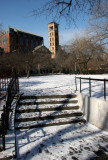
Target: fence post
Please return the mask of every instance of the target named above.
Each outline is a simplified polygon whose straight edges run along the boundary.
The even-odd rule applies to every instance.
[[[17,76],[17,82],[18,80],[17,85],[17,91],[19,95],[19,78]]]
[[[2,113],[2,138],[3,150],[5,150],[5,113]]]
[[[3,112],[5,116],[4,119],[5,117],[5,127],[4,125],[5,130],[5,134],[7,134],[7,127],[6,118],[7,120],[6,113],[6,108],[4,104],[3,108]]]
[[[77,79],[75,75],[75,80],[76,90],[77,92]]]
[[[91,79],[89,77],[89,95],[91,98]]]
[[[81,76],[80,78],[80,94],[81,92]]]
[[[106,80],[104,78],[104,100],[106,100]]]

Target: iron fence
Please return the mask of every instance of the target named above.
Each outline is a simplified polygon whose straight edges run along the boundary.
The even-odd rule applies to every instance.
[[[19,93],[19,81],[18,76],[14,75],[13,74],[12,78],[11,78],[7,88],[6,95],[6,105],[4,105],[3,110],[2,116],[0,117],[2,117],[1,121],[2,129],[2,140],[3,150],[5,150],[5,133],[6,135],[8,128],[9,130],[9,115],[12,110],[11,106],[12,104],[12,102],[16,94]]]
[[[89,81],[86,83],[90,84],[88,86],[89,95],[91,98],[92,93],[93,89],[92,91],[93,88],[92,85],[91,85],[93,81],[98,81],[102,82],[103,88],[103,92],[104,100],[106,100],[107,93],[106,86],[106,82],[108,82],[108,79],[99,79],[89,78],[79,77],[75,77],[75,78],[76,92],[78,90],[78,86],[77,79],[79,79],[79,90],[81,94],[84,83],[81,81],[84,80]]]
[[[10,78],[6,77],[0,77],[0,96],[3,95],[5,95],[4,90],[6,93],[6,90],[10,80]]]

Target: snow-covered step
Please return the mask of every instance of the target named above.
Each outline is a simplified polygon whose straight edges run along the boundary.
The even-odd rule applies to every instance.
[[[77,103],[78,102],[77,98],[73,98],[69,99],[44,99],[34,100],[30,101],[32,100],[25,101],[21,101],[20,100],[19,105],[34,105],[47,104],[59,104],[72,103]]]
[[[75,95],[71,94],[73,95],[55,95],[51,96],[47,95],[43,96],[25,96],[21,97],[16,110],[16,118],[15,120],[17,129],[41,127],[48,126],[56,125],[60,125],[74,123],[81,122],[85,122],[84,117],[83,119],[83,114],[80,110],[79,107],[78,100]]]
[[[15,128],[18,129],[27,129],[31,128],[44,127],[58,125],[64,125],[74,123],[79,123],[77,122],[81,123],[85,123],[86,122],[84,118],[83,117],[82,115],[81,117],[75,118],[77,117],[62,118],[60,120],[60,118],[52,120],[53,119],[45,120],[35,121],[21,122],[16,122],[15,124]]]
[[[73,111],[69,110],[63,110],[61,111],[54,111],[40,112],[35,112],[31,113],[33,112],[27,113],[21,113],[23,114],[17,113],[16,116],[16,121],[23,121],[24,122],[25,120],[25,123],[28,119],[28,121],[39,120],[44,119],[42,120],[46,119],[50,119],[61,118],[69,117],[82,116],[83,113],[79,110],[80,111],[77,111],[73,110],[75,111],[71,110]]]
[[[58,101],[56,102],[61,101],[65,101],[69,102],[67,101],[77,100],[77,98],[43,98],[41,99],[22,99],[21,98],[20,103],[24,103],[28,102],[26,103],[31,102],[49,102]]]
[[[21,99],[39,99],[52,98],[74,98],[78,95],[74,94],[69,94],[65,95],[48,95],[34,96],[21,96]]]
[[[50,111],[59,110],[75,110],[79,109],[79,104],[77,103],[67,103],[63,104],[48,104],[34,105],[27,105],[29,106],[25,105],[17,106],[16,112],[19,113],[34,112]]]

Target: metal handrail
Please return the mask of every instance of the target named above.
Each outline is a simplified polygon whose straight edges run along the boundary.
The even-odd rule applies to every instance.
[[[95,78],[97,79],[93,78],[90,78],[78,77],[75,76],[75,80],[76,90],[77,92],[77,79],[80,79],[80,94],[82,91],[82,80],[81,82],[82,79],[87,80],[89,80],[88,84],[89,82],[89,95],[91,98],[91,81],[103,81],[104,82],[103,86],[104,84],[104,100],[106,100],[106,82],[108,82],[108,79],[101,79]]]
[[[80,78],[83,79],[90,80],[88,79],[99,81],[103,81],[104,79],[101,79],[89,78],[77,77],[75,78],[80,79]],[[108,81],[108,79],[106,79],[104,80]]]

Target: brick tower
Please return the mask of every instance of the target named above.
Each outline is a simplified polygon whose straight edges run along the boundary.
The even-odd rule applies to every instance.
[[[54,59],[56,55],[57,50],[59,45],[59,39],[58,28],[58,24],[54,22],[52,22],[48,24],[48,28],[49,42],[49,50],[50,50],[52,54],[52,58]]]

